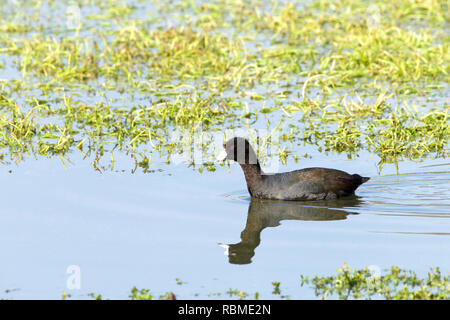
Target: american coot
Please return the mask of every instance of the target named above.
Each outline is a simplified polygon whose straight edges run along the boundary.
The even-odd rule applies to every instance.
[[[270,174],[265,174],[261,169],[257,156],[247,140],[239,137],[231,138],[224,146],[225,151],[221,156],[222,160],[227,159],[237,161],[243,170],[247,184],[248,190],[252,198],[279,200],[312,200],[335,199],[344,196],[353,195],[355,190],[363,183],[368,181],[370,177],[362,177],[357,174],[351,175],[343,171],[332,169],[313,167],[284,173]]]

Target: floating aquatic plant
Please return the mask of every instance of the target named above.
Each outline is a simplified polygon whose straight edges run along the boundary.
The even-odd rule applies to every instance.
[[[70,1],[49,3],[46,11],[61,14],[63,18],[44,21],[45,13],[35,1],[22,1],[29,10],[27,15],[14,11],[12,2],[0,9],[0,123],[1,131],[0,150],[2,163],[24,160],[28,156],[60,157],[65,164],[76,151],[91,159],[95,168],[114,168],[114,152],[133,158],[134,166],[150,172],[154,152],[170,161],[172,153],[181,153],[200,123],[203,130],[218,132],[228,129],[264,129],[272,135],[276,134],[284,144],[276,151],[282,163],[299,158],[297,144],[314,144],[322,152],[344,152],[351,158],[364,149],[379,156],[380,164],[408,159],[420,160],[431,157],[446,157],[448,152],[448,102],[445,98],[448,88],[450,56],[445,24],[448,19],[447,1],[432,0],[425,3],[412,0],[397,2],[381,0],[375,3],[359,0],[314,0],[307,4],[302,2],[214,1],[194,5],[189,1],[153,2],[150,11],[147,3],[110,0],[105,4],[100,1],[86,0],[75,6]],[[79,17],[78,25],[68,25],[66,16],[69,6]],[[424,110],[414,102],[426,95],[432,99]],[[207,162],[198,164],[199,170],[214,170],[215,164]],[[170,137],[181,130],[184,141],[173,141]],[[204,152],[215,152],[209,140]],[[108,157],[111,165],[100,165]]]

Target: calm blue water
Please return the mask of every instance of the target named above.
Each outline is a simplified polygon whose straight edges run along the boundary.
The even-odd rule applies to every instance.
[[[257,290],[262,298],[273,298],[271,281],[281,282],[281,292],[295,298],[314,298],[311,290],[299,286],[300,275],[331,274],[346,261],[351,267],[374,266],[382,270],[394,264],[424,274],[433,266],[439,266],[444,273],[449,271],[450,253],[450,166],[444,159],[419,163],[400,163],[400,175],[394,175],[394,167],[386,166],[381,177],[377,175],[376,158],[367,155],[350,161],[338,155],[321,156],[317,154],[296,164],[281,167],[281,171],[310,166],[326,166],[371,176],[371,180],[357,190],[358,199],[329,203],[291,203],[284,206],[276,203],[255,203],[251,208],[242,172],[236,164],[201,174],[181,164],[176,166],[160,166],[163,171],[150,174],[106,172],[101,174],[92,169],[88,161],[77,161],[66,170],[58,160],[30,160],[18,166],[2,167],[0,173],[3,184],[0,217],[0,238],[2,257],[0,268],[0,298],[42,298],[59,299],[63,290],[75,298],[89,298],[88,293],[100,293],[107,298],[127,298],[132,286],[149,289],[157,295],[171,290],[180,298],[210,298],[209,294],[236,288],[252,294]],[[82,288],[70,291],[66,285],[69,275],[65,272],[70,265],[80,266]],[[231,245],[228,256],[218,243]],[[183,281],[183,285],[176,285],[176,277]]]
[[[370,267],[381,270],[396,265],[423,275],[432,267],[439,266],[444,273],[450,272],[450,163],[447,159],[429,160],[421,163],[401,162],[397,171],[394,165],[385,165],[380,175],[377,156],[364,153],[357,159],[347,160],[345,155],[323,154],[310,147],[293,151],[299,155],[306,153],[312,157],[280,167],[280,172],[312,166],[329,167],[373,177],[356,191],[358,198],[331,202],[299,203],[256,202],[249,199],[241,169],[236,164],[201,174],[183,164],[166,166],[155,160],[151,168],[163,170],[148,174],[138,171],[131,175],[126,159],[116,159],[127,172],[105,172],[101,174],[92,168],[90,160],[82,160],[75,154],[67,169],[56,159],[27,160],[19,165],[0,166],[0,201],[0,298],[29,299],[60,299],[63,291],[78,299],[90,299],[89,293],[102,294],[104,298],[127,298],[132,287],[147,288],[157,296],[171,290],[179,298],[225,298],[227,289],[238,289],[253,294],[258,290],[260,298],[273,298],[271,281],[281,282],[281,291],[295,299],[314,298],[313,290],[300,286],[300,275],[330,275],[345,262],[353,268]],[[26,12],[17,10],[15,1],[10,0],[0,9],[7,18],[13,13],[16,22],[44,26],[43,33],[57,37],[74,36],[74,30],[67,30],[65,12],[69,3],[33,6]],[[147,93],[119,93],[118,87],[88,95],[85,87],[54,88],[58,97],[77,93],[75,98],[87,104],[105,101],[115,106],[128,107],[141,103],[147,106],[154,97]],[[153,27],[184,23],[172,12],[156,12],[162,5],[129,0],[137,8],[131,17],[146,19],[165,18],[153,23]],[[448,86],[444,84],[434,97],[408,97],[408,105],[417,105],[419,114],[448,100]],[[14,57],[1,55],[0,88],[15,80],[24,80]],[[80,12],[84,27],[80,35],[90,34],[90,28],[98,29],[99,25],[88,16],[103,12],[95,6],[85,5]],[[249,91],[271,95],[266,107],[274,106],[276,93],[283,90],[280,86],[266,85]],[[66,285],[70,275],[66,271],[72,265],[80,269],[80,289],[71,289]],[[11,93],[20,105],[29,98],[41,96],[40,90]],[[263,102],[239,96],[253,108],[260,108]],[[299,100],[301,91],[298,87],[289,98]],[[256,43],[270,44],[270,40],[259,36]],[[265,128],[265,119],[259,118],[260,128]],[[294,115],[292,122],[298,125],[299,115]],[[225,92],[225,96],[237,96],[236,92]],[[98,79],[97,87],[109,79]],[[255,43],[248,43],[249,50],[255,49]],[[102,30],[118,27],[113,23]],[[28,79],[28,85],[41,79]],[[313,88],[308,95],[317,96]],[[393,97],[388,103],[395,105],[396,101]],[[210,295],[221,291],[222,296]],[[184,283],[178,286],[177,277]],[[271,128],[279,121],[276,117]]]

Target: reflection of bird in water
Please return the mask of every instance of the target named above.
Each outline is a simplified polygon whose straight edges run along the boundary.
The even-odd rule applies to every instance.
[[[233,264],[250,264],[256,248],[260,243],[260,235],[263,229],[267,227],[274,227],[279,226],[281,220],[299,220],[314,221],[337,220],[344,220],[350,214],[355,214],[347,210],[357,206],[362,202],[355,197],[346,199],[325,201],[304,202],[300,203],[295,201],[279,201],[255,199],[251,199],[249,207],[247,220],[245,228],[241,234],[241,242],[236,244],[220,244],[218,245],[226,249],[225,253],[229,258],[229,262]]]

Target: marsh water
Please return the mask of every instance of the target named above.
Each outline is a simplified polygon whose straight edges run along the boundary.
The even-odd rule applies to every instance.
[[[281,293],[296,298],[314,298],[313,291],[300,285],[300,275],[330,275],[345,262],[352,267],[368,267],[382,271],[394,264],[424,275],[431,267],[440,266],[445,272],[450,264],[450,164],[443,159],[418,163],[400,162],[398,175],[394,166],[387,166],[379,176],[375,156],[363,155],[351,161],[337,155],[323,155],[303,160],[299,163],[281,167],[281,171],[310,166],[327,166],[371,176],[372,180],[358,188],[356,197],[334,201],[298,202],[256,201],[249,198],[240,167],[235,164],[202,174],[183,165],[173,165],[154,173],[99,173],[91,168],[89,163],[81,161],[65,169],[58,160],[29,161],[11,169],[1,171],[2,189],[2,205],[0,219],[0,240],[2,244],[2,263],[0,267],[1,298],[59,298],[63,290],[75,298],[89,298],[89,293],[99,293],[108,298],[127,298],[131,287],[148,288],[156,295],[172,290],[181,298],[202,298],[227,297],[227,289],[238,289],[250,293],[259,292],[260,297],[272,298],[272,281],[280,282]],[[79,266],[81,278],[80,288],[69,290],[67,268],[72,265]]]
[[[134,165],[123,148],[114,155],[118,169],[99,172],[92,167],[92,157],[85,160],[73,144],[63,165],[57,155],[33,156],[31,151],[19,164],[0,158],[1,203],[0,214],[0,298],[29,299],[60,299],[64,291],[74,299],[91,299],[93,294],[112,299],[128,298],[132,287],[149,289],[155,297],[173,291],[178,299],[205,298],[228,298],[228,289],[248,292],[250,299],[257,291],[260,298],[281,298],[272,294],[274,282],[279,282],[282,295],[297,299],[315,298],[313,289],[300,286],[300,276],[331,275],[345,262],[352,268],[370,267],[376,273],[395,265],[423,276],[434,266],[447,274],[450,269],[450,162],[445,157],[423,152],[423,161],[400,160],[397,164],[386,163],[365,148],[353,152],[350,158],[345,153],[319,151],[318,145],[304,143],[305,139],[295,137],[284,144],[292,144],[291,155],[299,155],[298,161],[276,162],[278,172],[310,167],[328,167],[372,177],[358,189],[354,197],[332,201],[298,202],[251,200],[247,191],[243,173],[237,164],[216,165],[215,171],[193,169],[185,162],[167,164],[164,157],[153,156],[149,170],[131,170]],[[25,77],[20,64],[21,56],[9,55],[6,46],[0,54],[0,85],[5,84],[5,95],[21,107],[24,114],[35,107],[31,102],[39,100],[49,109],[60,107],[63,97],[75,96],[73,109],[85,104],[102,103],[129,110],[139,105],[161,104],[190,94],[208,97],[218,75],[205,72],[204,79],[196,79],[196,72],[170,83],[170,72],[158,79],[151,68],[132,81],[113,81],[101,73],[91,82],[56,83],[41,92],[38,86],[54,80],[46,74]],[[291,88],[287,80],[254,85],[249,82],[240,91],[233,80],[220,97],[232,97],[248,107],[229,111],[242,114],[231,126],[271,131],[282,118],[287,133],[290,125],[301,130],[312,127],[308,117],[294,112],[287,114],[280,103],[305,100],[305,92],[311,97],[319,96],[320,90],[306,87],[306,78],[293,75]],[[148,21],[148,30],[172,30],[174,18],[185,26],[187,19],[165,11],[166,2],[157,2],[162,11],[157,13],[151,3],[129,0],[131,13],[121,18],[123,7],[117,7],[103,19],[94,15],[107,12],[102,6],[82,6],[81,15],[85,30],[66,30],[66,6],[35,9],[38,28],[11,36],[32,40],[34,33],[54,36],[50,43],[65,37],[81,37],[85,32],[90,42],[92,29],[104,30],[106,43],[118,35],[108,31],[130,25],[133,17]],[[418,116],[437,109],[448,112],[448,84],[442,81],[435,92],[379,100],[393,107],[385,111],[393,113],[403,100],[416,107]],[[265,35],[256,30],[247,44],[249,50],[276,44],[278,33]],[[190,14],[182,5],[178,8],[183,14],[192,15],[192,21],[215,21],[215,16],[208,17],[208,5],[197,18],[196,1],[189,1]],[[246,121],[245,113],[265,107],[277,109],[273,115],[260,115],[258,122]],[[358,93],[355,87],[339,89],[338,85],[333,93],[339,101]],[[378,99],[384,82],[380,81],[373,95],[367,94],[362,98],[370,107]],[[1,11],[6,18],[16,11],[16,1],[8,1]],[[64,114],[35,121],[63,124],[68,121]],[[277,57],[266,51],[266,60],[251,65],[265,65]],[[213,128],[221,135],[231,124],[226,122]],[[70,286],[74,270],[79,270],[77,286]],[[315,51],[328,55],[327,41]],[[180,94],[184,85],[194,88],[187,94]],[[84,122],[76,139],[84,140]],[[28,20],[24,9],[16,21]],[[172,42],[186,40],[183,31]],[[143,87],[127,88],[143,79]],[[315,120],[327,120],[323,114],[314,114]],[[101,32],[95,36],[102,52]],[[169,118],[168,131],[177,126]],[[386,85],[387,97],[395,86]],[[301,58],[297,63],[305,69],[315,66],[304,66]],[[15,81],[28,89],[16,89]],[[234,37],[232,31],[224,30],[226,36]],[[300,1],[299,8],[311,1]],[[213,84],[204,86],[205,78]],[[128,142],[138,137],[129,135]],[[109,50],[100,60],[110,56]],[[234,12],[241,12],[239,3]],[[228,53],[222,57],[227,64]],[[261,93],[262,98],[251,98]],[[218,13],[222,11],[219,0]]]

